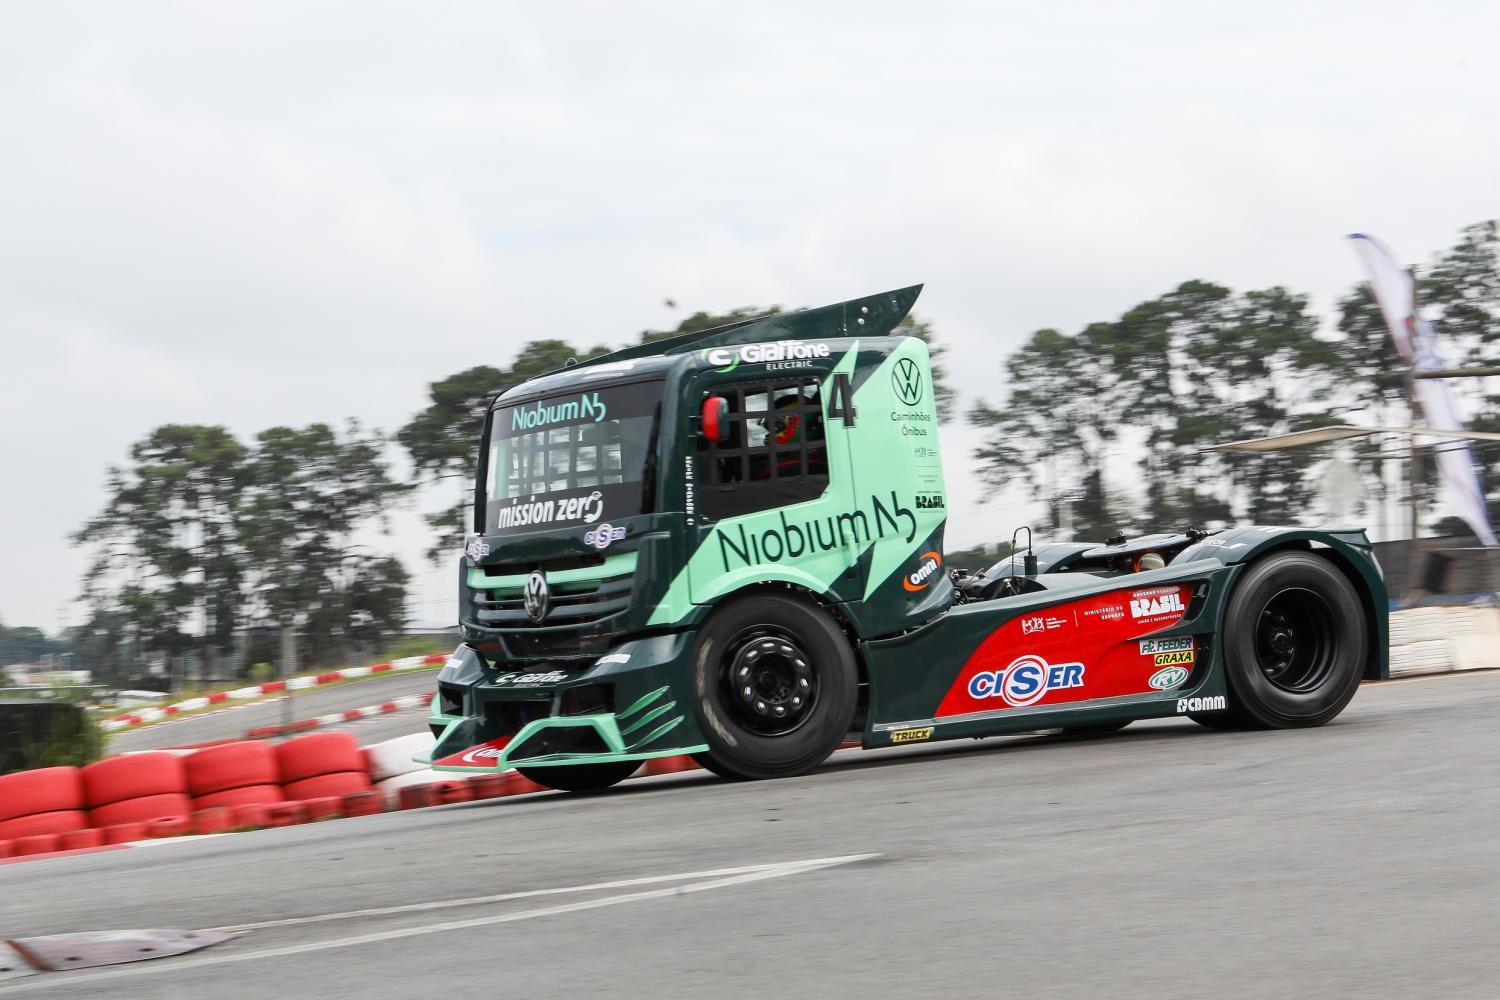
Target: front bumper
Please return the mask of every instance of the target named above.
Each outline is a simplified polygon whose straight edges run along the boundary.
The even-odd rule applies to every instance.
[[[689,706],[687,683],[691,636],[679,633],[627,642],[589,664],[532,664],[525,671],[499,669],[487,663],[472,647],[461,645],[439,674],[439,688],[428,723],[437,739],[431,755],[413,759],[441,771],[489,773],[520,767],[560,766],[646,759],[703,751],[706,747]]]

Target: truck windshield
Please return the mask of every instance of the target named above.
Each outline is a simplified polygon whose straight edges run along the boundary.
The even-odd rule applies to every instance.
[[[485,527],[487,534],[517,533],[592,524],[642,513],[646,505],[646,478],[662,388],[659,380],[559,394],[493,411],[491,418]]]

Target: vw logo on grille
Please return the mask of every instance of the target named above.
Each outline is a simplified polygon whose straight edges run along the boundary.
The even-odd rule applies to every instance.
[[[535,622],[542,622],[550,611],[551,599],[550,588],[543,571],[539,569],[532,572],[527,579],[524,588],[524,603],[527,614]]]

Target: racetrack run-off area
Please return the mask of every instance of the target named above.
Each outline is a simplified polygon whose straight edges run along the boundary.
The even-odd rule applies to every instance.
[[[314,995],[394,999],[480,984],[500,996],[592,995],[687,997],[763,994],[772,964],[775,994],[790,997],[1014,995],[1148,997],[1492,996],[1500,961],[1493,949],[1500,878],[1493,860],[1500,795],[1490,778],[1500,757],[1500,672],[1364,685],[1347,712],[1322,730],[1215,734],[1182,720],[1136,724],[1118,735],[1088,740],[1030,737],[839,755],[816,775],[767,783],[730,783],[697,772],[634,781],[599,796],[536,795],[174,843],[143,850],[36,861],[0,869],[0,938],[135,927],[240,928],[243,936],[196,955],[87,972],[38,975],[0,985],[0,997],[43,993],[74,998]]]

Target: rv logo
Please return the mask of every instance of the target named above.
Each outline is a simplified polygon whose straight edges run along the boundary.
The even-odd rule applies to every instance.
[[[529,574],[524,587],[524,604],[528,617],[538,623],[544,620],[550,610],[551,601],[550,588],[543,572],[539,569]]]
[[[892,371],[892,384],[898,398],[907,406],[915,406],[922,401],[923,387],[921,370],[915,361],[909,358],[901,358]]]

